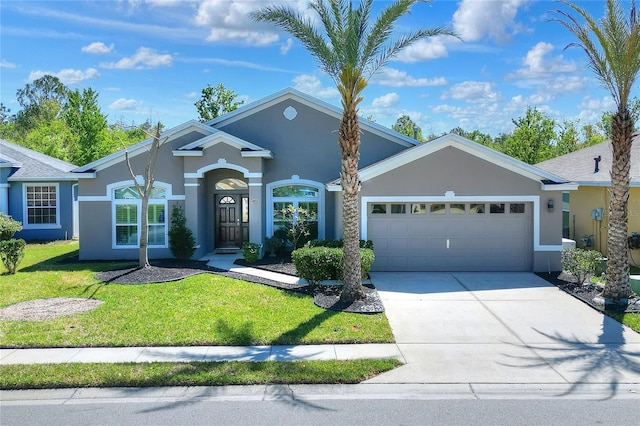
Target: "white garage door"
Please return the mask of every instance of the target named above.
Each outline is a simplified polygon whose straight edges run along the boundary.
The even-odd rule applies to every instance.
[[[376,271],[530,271],[532,267],[533,248],[532,239],[532,203],[481,203],[372,203],[368,204],[368,238],[373,241],[376,258],[372,270]]]

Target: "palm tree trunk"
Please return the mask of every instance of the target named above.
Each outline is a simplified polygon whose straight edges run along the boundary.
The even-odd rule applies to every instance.
[[[349,105],[344,105],[344,111],[339,133],[339,142],[341,149],[341,180],[343,196],[343,222],[344,232],[343,263],[343,288],[340,298],[341,302],[352,302],[365,297],[364,290],[362,286],[361,264],[359,244],[360,240],[359,217],[359,201],[358,197],[359,185],[358,167],[360,139],[360,132],[356,108]]]
[[[608,237],[608,257],[605,286],[602,297],[618,302],[627,298],[631,293],[629,282],[629,257],[627,237],[628,229],[628,207],[630,176],[630,163],[633,123],[629,110],[625,109],[617,112],[612,118],[612,144],[613,156],[611,174],[611,180]]]

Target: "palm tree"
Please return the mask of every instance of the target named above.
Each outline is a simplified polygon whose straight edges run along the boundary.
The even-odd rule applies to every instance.
[[[611,137],[613,156],[611,175],[608,239],[608,258],[605,288],[602,297],[621,303],[631,294],[629,283],[629,258],[627,238],[628,226],[627,220],[630,176],[629,175],[632,137],[634,122],[630,109],[630,93],[640,71],[640,27],[636,19],[635,0],[632,0],[628,18],[618,0],[606,0],[606,15],[597,22],[582,8],[565,0],[561,0],[585,20],[584,24],[579,23],[575,17],[561,10],[556,11],[565,19],[557,20],[576,36],[579,41],[566,47],[576,46],[582,48],[587,56],[590,67],[604,87],[610,92],[616,103],[617,109],[613,115]]]
[[[320,29],[316,29],[312,21],[288,6],[274,5],[263,8],[252,14],[254,19],[273,23],[297,38],[318,61],[321,69],[333,79],[341,96],[343,115],[339,126],[338,139],[341,151],[341,181],[343,202],[344,252],[344,283],[340,301],[349,302],[364,298],[361,275],[359,244],[360,239],[358,190],[359,186],[358,166],[360,142],[360,132],[358,114],[358,105],[363,99],[362,94],[370,77],[402,50],[418,40],[438,35],[455,35],[452,31],[441,27],[417,30],[396,39],[391,38],[397,20],[410,12],[411,6],[420,0],[398,0],[387,6],[371,24],[370,19],[373,0],[363,0],[355,10],[350,0],[312,0],[309,5],[317,14],[322,25]]]

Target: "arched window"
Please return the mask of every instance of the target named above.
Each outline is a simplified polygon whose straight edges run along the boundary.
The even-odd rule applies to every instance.
[[[112,210],[113,218],[113,246],[117,248],[132,248],[139,247],[139,231],[141,224],[141,198],[135,186],[126,186],[114,189]],[[149,247],[167,247],[167,237],[166,214],[167,208],[166,189],[161,186],[154,186],[151,192],[147,211],[148,225],[148,241]]]
[[[267,223],[267,234],[272,235],[276,231],[285,227],[288,219],[281,212],[289,206],[304,209],[315,217],[311,222],[311,239],[324,239],[324,186],[322,183],[299,179],[291,179],[282,181],[274,182],[267,185],[267,214],[269,219]]]
[[[239,189],[245,190],[249,188],[246,182],[240,179],[234,178],[227,178],[219,181],[215,184],[215,189],[218,190],[241,190]]]

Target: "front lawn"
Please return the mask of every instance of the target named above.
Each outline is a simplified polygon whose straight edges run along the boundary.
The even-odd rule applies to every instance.
[[[104,284],[94,278],[94,273],[128,265],[115,262],[76,262],[64,260],[77,253],[77,243],[58,242],[46,244],[28,244],[25,257],[16,275],[2,275],[0,279],[0,308],[16,303],[41,298],[66,297],[94,298],[104,302],[101,306],[89,312],[43,321],[0,321],[0,346],[6,348],[45,347],[132,346],[236,345],[303,344],[393,342],[393,335],[384,314],[368,315],[343,313],[321,309],[314,305],[310,296],[207,273],[192,276],[176,282],[138,285]]]

